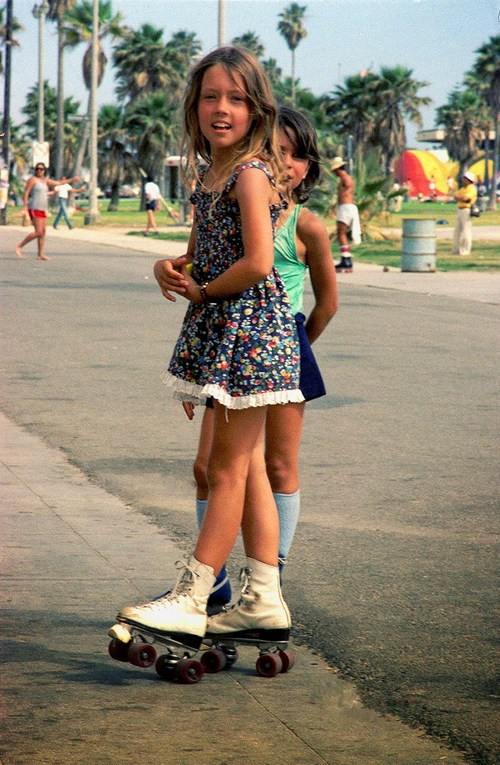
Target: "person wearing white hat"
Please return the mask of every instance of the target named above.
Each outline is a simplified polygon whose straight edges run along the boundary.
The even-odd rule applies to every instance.
[[[477,197],[477,190],[475,184],[475,177],[474,173],[470,171],[466,171],[462,177],[462,185],[454,195],[458,207],[454,231],[453,254],[464,256],[470,255],[471,251],[472,243],[471,208],[476,203]]]
[[[338,178],[336,222],[337,226],[337,236],[339,243],[341,259],[336,266],[336,271],[348,273],[353,271],[352,257],[348,235],[349,231],[353,242],[358,245],[361,241],[361,230],[358,209],[354,202],[354,181],[345,168],[346,163],[344,159],[338,156],[332,160],[331,169]]]

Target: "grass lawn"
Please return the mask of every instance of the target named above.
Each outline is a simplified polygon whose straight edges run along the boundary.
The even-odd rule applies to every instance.
[[[473,250],[469,257],[452,255],[452,241],[438,240],[436,252],[436,270],[441,271],[461,270],[480,271],[500,271],[500,242],[483,241],[473,242]],[[381,242],[364,243],[353,248],[355,261],[378,264],[382,266],[401,268],[401,240],[389,240]],[[336,248],[331,248],[336,258],[335,252]]]

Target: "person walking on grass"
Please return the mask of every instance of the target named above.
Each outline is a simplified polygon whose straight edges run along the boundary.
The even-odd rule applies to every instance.
[[[196,213],[186,256],[181,265],[188,308],[165,381],[182,401],[194,403],[214,399],[213,436],[208,468],[209,489],[207,507],[194,551],[182,568],[171,592],[142,606],[127,606],[118,613],[118,620],[136,626],[146,626],[198,649],[207,630],[207,602],[216,577],[225,564],[241,526],[246,554],[246,582],[239,602],[232,610],[210,617],[208,632],[219,635],[249,630],[263,639],[269,634],[288,640],[292,617],[281,593],[278,563],[278,515],[266,471],[262,445],[267,409],[304,399],[299,387],[300,354],[295,323],[284,284],[273,264],[273,232],[285,203],[277,187],[285,172],[279,148],[275,101],[268,78],[255,56],[243,49],[223,46],[207,55],[191,70],[184,102],[187,185],[194,178],[196,186],[191,198]]]

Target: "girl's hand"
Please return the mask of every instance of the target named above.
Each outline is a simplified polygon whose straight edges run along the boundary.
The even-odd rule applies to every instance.
[[[186,270],[187,258],[184,256],[173,260],[167,259],[157,261],[154,266],[154,275],[159,285],[164,297],[172,302],[176,302],[176,298],[171,293],[173,292],[186,297],[186,291],[189,284]]]
[[[183,400],[182,405],[182,406],[187,416],[190,421],[193,420],[194,416],[195,406],[192,402],[184,401]]]

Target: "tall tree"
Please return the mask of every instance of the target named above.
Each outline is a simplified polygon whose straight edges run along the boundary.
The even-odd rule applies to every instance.
[[[118,210],[120,185],[138,178],[137,166],[132,157],[129,145],[128,133],[124,126],[124,112],[118,105],[102,105],[99,112],[98,129],[99,171],[98,181],[101,187],[110,186],[111,196],[108,211],[114,211]]]
[[[181,29],[179,32],[173,34],[172,38],[167,43],[167,56],[172,59],[172,64],[178,78],[178,94],[183,93],[185,85],[186,78],[190,68],[202,49],[202,45],[196,34]]]
[[[167,87],[171,70],[169,62],[165,60],[165,44],[163,40],[163,30],[144,23],[139,30],[128,30],[113,51],[113,63],[116,69],[116,94],[121,101],[133,103],[140,95]]]
[[[260,59],[264,56],[265,50],[264,46],[256,33],[249,31],[242,35],[235,37],[231,42],[232,45],[244,48],[248,50],[252,53],[259,59]]]
[[[332,94],[323,101],[323,108],[326,114],[330,119],[333,128],[346,139],[351,135],[354,142],[354,152],[357,165],[361,162],[362,157],[375,130],[377,114],[377,90],[379,83],[379,77],[369,71],[365,73],[349,76],[344,80],[344,84],[338,86]]]
[[[293,1],[283,12],[279,14],[280,20],[277,28],[281,35],[284,37],[291,52],[292,60],[292,69],[291,73],[292,81],[292,101],[295,105],[295,51],[301,40],[307,36],[307,31],[303,25],[303,20],[307,6],[301,6]]]
[[[55,174],[57,178],[62,177],[63,169],[64,135],[64,129],[65,125],[64,116],[64,49],[66,44],[64,30],[63,19],[65,14],[74,7],[76,0],[49,0],[49,10],[47,15],[50,20],[55,21],[57,25],[58,47],[57,80],[57,126],[55,138]]]
[[[495,135],[493,153],[493,182],[490,194],[490,209],[496,209],[496,177],[499,164],[500,130],[500,35],[493,37],[476,51],[477,57],[472,69],[466,76],[464,83],[478,92],[485,101],[490,111],[492,128]]]
[[[123,124],[135,149],[137,162],[141,170],[148,175],[158,178],[163,173],[165,156],[169,154],[174,146],[177,147],[179,139],[178,131],[180,122],[178,118],[179,103],[166,90],[161,90],[143,96],[132,103],[126,110]]]
[[[445,128],[445,137],[443,143],[451,158],[459,163],[459,177],[462,175],[468,165],[477,158],[483,137],[481,111],[485,107],[478,93],[471,90],[462,90],[457,88],[449,95],[447,103],[436,110],[437,122]]]
[[[138,30],[130,30],[115,47],[113,53],[113,62],[117,71],[117,85],[116,92],[120,99],[130,103],[143,95],[165,89],[179,97],[183,88],[187,74],[192,62],[202,48],[194,33],[183,31],[177,32],[166,45],[163,40],[163,30],[156,28],[149,24],[145,24]]]
[[[67,140],[65,146],[63,156],[62,175],[70,175],[73,159],[78,142],[78,124],[70,119],[78,115],[80,104],[69,97],[64,101],[64,114],[63,119],[67,126],[66,136]],[[44,85],[44,133],[51,148],[50,165],[54,169],[55,156],[54,158],[55,140],[58,118],[56,90],[45,80]],[[22,113],[26,116],[24,127],[27,134],[32,140],[36,139],[38,132],[38,83],[28,91],[25,105],[22,109]]]
[[[6,8],[0,8],[0,74],[1,76],[4,72],[2,49],[4,46],[7,36],[6,12]],[[13,36],[16,32],[23,31],[22,25],[18,22],[16,18],[12,18],[11,31],[11,46],[18,46],[19,43]]]
[[[429,97],[419,96],[418,92],[422,87],[426,87],[428,83],[415,80],[412,76],[412,70],[402,66],[396,66],[392,68],[385,67],[381,68],[375,91],[376,124],[373,139],[374,145],[381,147],[386,177],[391,175],[394,161],[406,148],[405,120],[408,119],[418,125],[422,126],[422,120],[419,109],[432,101]]]
[[[75,6],[64,14],[64,32],[66,43],[69,47],[75,47],[81,43],[86,43],[87,47],[83,58],[82,69],[83,77],[86,88],[90,91],[91,81],[93,8],[93,0],[80,0]],[[121,37],[127,29],[122,22],[123,18],[121,13],[113,13],[111,0],[99,0],[98,67],[98,86],[101,83],[108,59],[102,47],[102,41],[107,38],[113,40]],[[82,138],[73,169],[73,175],[79,175],[87,147],[90,130],[90,94],[87,109],[87,117],[83,124]]]

